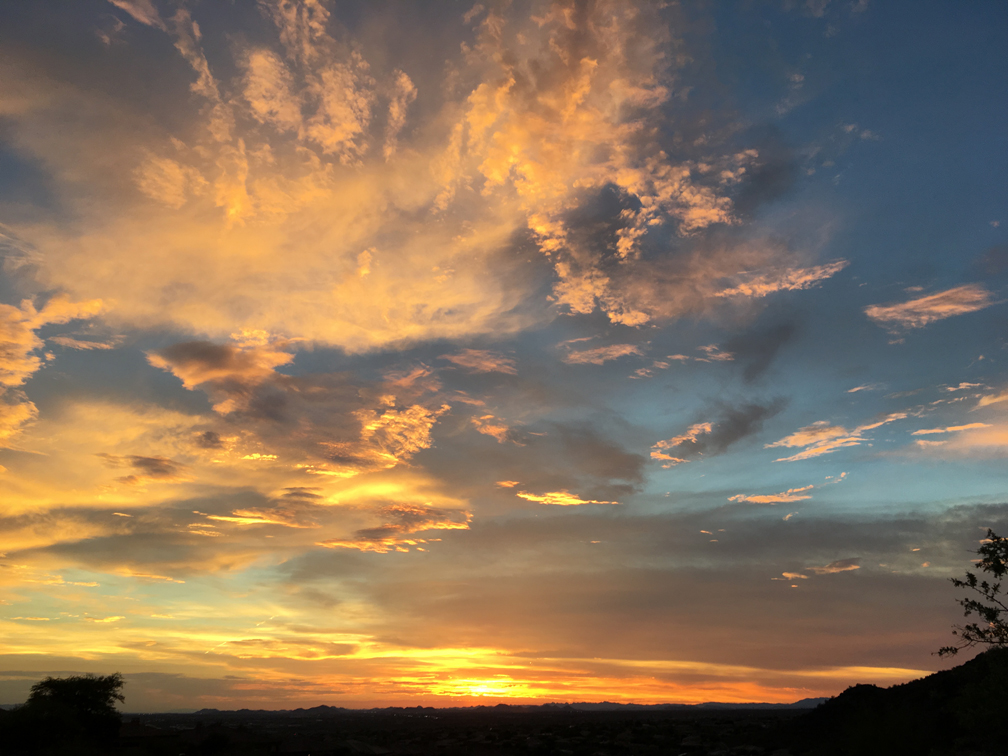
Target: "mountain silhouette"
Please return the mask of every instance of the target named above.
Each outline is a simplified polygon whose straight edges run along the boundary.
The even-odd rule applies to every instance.
[[[863,684],[855,685],[789,724],[789,751],[804,756],[887,755],[939,756],[966,754],[970,756],[1005,756],[1008,752],[1008,648],[990,649],[962,665],[907,683],[886,688]]]

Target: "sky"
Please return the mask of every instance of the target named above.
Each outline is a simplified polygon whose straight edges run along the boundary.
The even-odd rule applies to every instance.
[[[558,701],[781,702],[836,694],[854,683],[893,685],[954,664],[933,655],[963,618],[948,578],[962,576],[988,528],[1008,534],[1008,192],[1006,4],[831,0],[708,3],[550,2],[453,3],[128,0],[65,2],[3,3],[0,18],[0,703],[19,703],[42,675],[123,672],[127,710],[461,705]]]

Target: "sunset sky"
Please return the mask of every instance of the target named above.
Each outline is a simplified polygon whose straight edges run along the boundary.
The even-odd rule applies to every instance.
[[[966,570],[987,527],[1008,534],[1008,56],[1008,4],[827,0],[705,3],[391,2],[122,0],[3,3],[0,23],[0,703],[20,703],[41,675],[123,672],[127,710],[472,704],[538,701],[788,701],[836,694],[852,683],[895,684],[953,664],[932,655],[962,616],[948,578]]]

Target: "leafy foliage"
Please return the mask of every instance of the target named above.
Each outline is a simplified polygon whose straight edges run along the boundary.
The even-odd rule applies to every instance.
[[[960,640],[954,645],[942,647],[937,653],[941,656],[955,655],[960,649],[979,645],[996,646],[1008,646],[1008,606],[1005,602],[1008,598],[1001,594],[1002,579],[1008,571],[1008,538],[999,537],[988,528],[987,535],[977,552],[981,558],[978,564],[979,569],[992,575],[995,582],[979,579],[975,573],[967,571],[964,581],[952,577],[951,581],[956,588],[963,588],[973,592],[979,599],[972,596],[959,600],[966,618],[977,615],[979,621],[953,627],[953,634]]]
[[[48,677],[32,686],[29,697],[25,704],[0,716],[0,752],[15,754],[91,754],[106,753],[115,742],[122,719],[114,704],[125,700],[121,692],[124,682],[120,673],[105,676],[83,675],[60,678]]]
[[[98,676],[90,674],[65,678],[48,677],[33,685],[26,705],[31,706],[62,705],[86,716],[99,716],[116,715],[115,703],[126,700],[121,692],[124,682],[121,673],[115,673],[107,676]]]

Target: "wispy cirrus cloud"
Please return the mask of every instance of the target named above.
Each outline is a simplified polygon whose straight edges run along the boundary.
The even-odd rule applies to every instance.
[[[446,360],[459,367],[464,368],[472,373],[501,373],[509,375],[517,375],[516,359],[492,351],[471,349],[464,349],[454,354],[441,355],[440,359]]]
[[[572,350],[566,353],[563,357],[564,362],[571,364],[588,364],[599,365],[628,356],[643,356],[643,349],[639,345],[627,344],[615,344],[606,346],[583,350]]]
[[[329,548],[388,553],[392,551],[407,552],[412,547],[420,551],[426,550],[423,544],[441,539],[421,538],[415,534],[431,531],[468,529],[473,515],[463,510],[451,510],[407,504],[396,504],[381,509],[379,514],[387,521],[380,526],[357,530],[351,539],[328,539],[317,544]]]
[[[909,413],[903,412],[889,413],[878,421],[858,426],[851,430],[839,425],[834,425],[827,421],[817,421],[778,441],[766,445],[765,448],[805,448],[792,456],[780,458],[774,461],[790,462],[813,458],[834,452],[844,448],[858,446],[868,441],[864,434],[881,426],[907,417]]]
[[[812,495],[806,492],[813,490],[814,485],[809,485],[804,487],[789,489],[781,493],[762,495],[751,495],[741,494],[728,497],[729,501],[741,503],[766,504],[774,505],[780,503],[788,503],[811,499]]]
[[[848,266],[848,260],[839,260],[831,263],[803,268],[788,268],[778,271],[740,274],[738,284],[716,291],[714,296],[723,298],[736,297],[762,298],[781,291],[796,291],[810,288],[830,278]]]
[[[914,430],[911,435],[917,436],[939,434],[953,433],[982,428],[987,428],[992,426],[988,423],[978,422],[955,426],[951,426],[927,429]]]
[[[844,572],[854,571],[860,569],[860,559],[856,558],[848,558],[834,561],[822,566],[815,566],[807,568],[818,575],[833,574]]]
[[[865,308],[864,312],[872,320],[885,327],[910,329],[921,328],[934,322],[958,315],[979,311],[996,303],[991,294],[985,287],[979,284],[968,284],[909,300],[905,302],[887,305],[872,305]]]
[[[516,495],[520,498],[530,501],[547,505],[562,506],[579,506],[589,504],[612,505],[620,504],[616,501],[604,501],[588,499],[582,499],[581,497],[566,490],[561,490],[539,494],[535,494],[524,491],[520,491]]]

